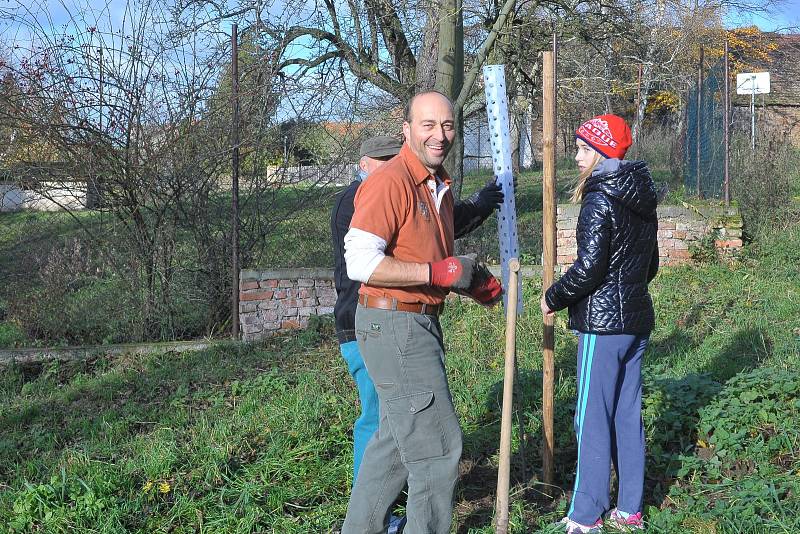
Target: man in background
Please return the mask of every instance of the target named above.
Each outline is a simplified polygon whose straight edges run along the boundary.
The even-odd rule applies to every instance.
[[[373,384],[368,375],[357,345],[354,329],[354,320],[360,283],[352,281],[347,277],[344,256],[344,237],[349,229],[354,210],[354,197],[361,184],[375,170],[398,153],[402,145],[398,140],[387,136],[378,136],[367,139],[361,144],[358,176],[346,189],[337,195],[331,217],[331,227],[334,251],[336,299],[334,312],[337,335],[341,353],[356,384],[361,405],[361,414],[355,422],[353,431],[354,451],[353,482],[357,477],[362,456],[367,443],[378,427],[378,398]]]

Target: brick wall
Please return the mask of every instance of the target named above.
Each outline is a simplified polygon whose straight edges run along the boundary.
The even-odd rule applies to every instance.
[[[242,339],[246,341],[259,340],[279,332],[307,327],[310,315],[320,315],[332,313],[336,298],[336,293],[333,280],[333,270],[322,269],[292,268],[265,271],[251,270],[241,270],[240,275],[240,299],[239,310]]]
[[[661,266],[684,264],[691,261],[690,248],[710,232],[716,232],[715,247],[724,254],[734,254],[742,248],[742,221],[736,208],[704,207],[660,206],[658,210],[659,227],[658,234],[660,261]],[[562,271],[569,267],[575,259],[577,251],[575,232],[580,205],[566,204],[557,207],[557,266]]]

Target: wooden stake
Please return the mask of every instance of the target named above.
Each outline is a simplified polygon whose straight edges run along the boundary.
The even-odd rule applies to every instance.
[[[516,329],[518,286],[518,272],[521,264],[515,257],[509,260],[509,278],[507,286],[506,329],[505,360],[501,425],[500,453],[498,475],[496,513],[496,534],[506,534],[508,530],[509,516],[509,494],[513,391],[515,362],[516,338]]]
[[[542,287],[543,293],[553,284],[556,253],[556,214],[555,179],[555,58],[552,52],[543,52],[543,217],[543,274]],[[552,484],[554,467],[553,463],[554,449],[553,408],[554,353],[554,317],[543,318],[543,392],[542,407],[543,429],[543,479],[546,484]]]

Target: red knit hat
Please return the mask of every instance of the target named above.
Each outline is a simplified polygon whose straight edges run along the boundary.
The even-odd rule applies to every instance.
[[[632,143],[631,130],[621,117],[611,114],[606,114],[591,119],[583,123],[576,131],[576,137],[583,140],[604,157],[622,159]]]

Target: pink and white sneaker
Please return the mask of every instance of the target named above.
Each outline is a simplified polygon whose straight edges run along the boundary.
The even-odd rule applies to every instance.
[[[608,526],[623,532],[629,532],[637,530],[644,530],[645,527],[641,512],[637,512],[636,514],[627,514],[618,510],[616,507],[609,514],[606,519]]]
[[[565,534],[593,534],[602,532],[603,524],[602,519],[598,519],[593,525],[584,525],[576,522],[565,516],[559,523],[565,525]]]

